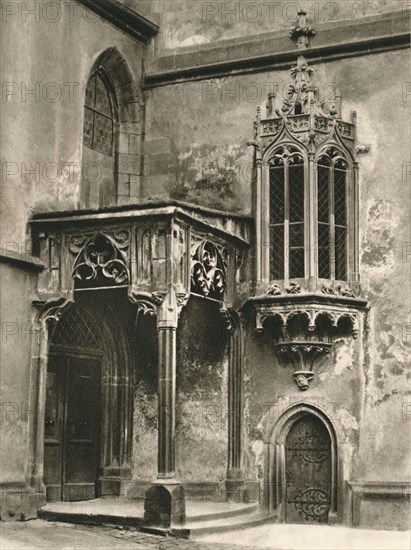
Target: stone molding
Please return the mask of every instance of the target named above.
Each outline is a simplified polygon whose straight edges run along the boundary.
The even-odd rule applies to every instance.
[[[288,29],[280,32],[260,34],[251,38],[244,38],[222,41],[211,45],[203,44],[199,46],[183,48],[161,52],[155,67],[145,75],[144,88],[151,88],[183,82],[283,69],[289,68],[290,64],[294,62],[297,52],[295,47],[290,46],[290,38]],[[305,55],[311,64],[322,63],[342,58],[353,57],[410,47],[409,12],[396,11],[376,16],[364,17],[353,24],[352,20],[337,21],[320,24],[316,27],[317,34],[314,45],[306,50]]]
[[[159,26],[152,21],[122,3],[115,0],[77,0],[78,2],[98,15],[133,38],[144,43],[148,41],[159,32]]]

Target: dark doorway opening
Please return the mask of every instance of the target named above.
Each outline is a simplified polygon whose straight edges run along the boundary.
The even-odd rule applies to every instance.
[[[92,499],[96,497],[100,451],[101,387],[101,362],[98,356],[80,354],[76,355],[72,354],[52,353],[49,358],[47,377],[47,389],[45,419],[45,437],[44,480],[47,492],[47,501],[74,501]]]

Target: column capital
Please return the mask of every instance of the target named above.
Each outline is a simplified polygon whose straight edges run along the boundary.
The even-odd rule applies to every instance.
[[[157,325],[158,329],[177,329],[179,319],[182,309],[187,303],[189,298],[189,294],[183,293],[177,293],[173,290],[170,290],[165,296],[163,301],[157,309]]]

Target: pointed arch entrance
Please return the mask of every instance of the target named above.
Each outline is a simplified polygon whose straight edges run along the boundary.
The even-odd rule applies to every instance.
[[[267,448],[267,464],[266,505],[268,509],[278,512],[279,520],[289,523],[326,524],[342,520],[343,507],[342,496],[342,475],[338,457],[337,433],[333,424],[319,406],[306,403],[299,403],[291,406],[278,418],[273,427]]]
[[[331,506],[331,477],[332,473],[331,462],[332,455],[331,450],[331,438],[323,422],[317,416],[307,413],[299,417],[292,425],[286,437],[285,451],[286,455],[285,522],[290,523],[327,523],[329,511]]]
[[[52,334],[47,368],[44,452],[44,478],[47,500],[52,501],[60,500],[71,501],[92,499],[98,496],[121,494],[121,485],[131,477],[132,416],[132,350],[129,345],[131,318],[127,314],[127,299],[120,289],[109,291],[91,291],[78,293],[74,304],[65,312]]]

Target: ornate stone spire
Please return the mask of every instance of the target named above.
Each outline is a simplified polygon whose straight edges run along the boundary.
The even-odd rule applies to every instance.
[[[315,30],[307,25],[307,12],[302,10],[297,13],[299,18],[296,25],[290,32],[290,38],[293,40],[297,40],[297,48],[301,50],[307,49],[309,46],[309,39],[316,34]]]

